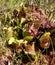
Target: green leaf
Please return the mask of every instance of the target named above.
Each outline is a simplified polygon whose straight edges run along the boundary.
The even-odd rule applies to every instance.
[[[8,44],[12,44],[13,42],[16,43],[16,41],[14,37],[11,37],[8,42]]]
[[[33,36],[28,36],[24,37],[24,40],[31,41],[33,38]]]
[[[24,23],[25,19],[26,18],[21,18],[21,24]]]

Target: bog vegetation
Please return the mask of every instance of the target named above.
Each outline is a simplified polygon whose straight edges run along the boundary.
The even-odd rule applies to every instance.
[[[55,1],[53,0],[0,0],[0,65],[55,65]]]

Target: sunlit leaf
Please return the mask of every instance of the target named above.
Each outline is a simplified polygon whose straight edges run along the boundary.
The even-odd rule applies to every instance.
[[[50,32],[46,32],[41,36],[40,41],[40,45],[41,47],[47,49],[45,48],[49,48],[50,44]]]
[[[16,41],[14,37],[11,37],[9,40],[8,44],[16,43]]]

